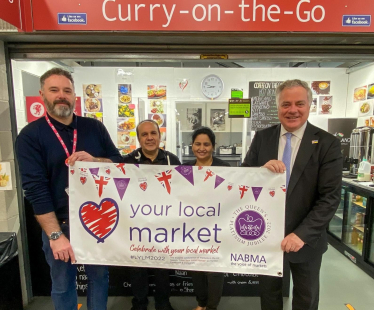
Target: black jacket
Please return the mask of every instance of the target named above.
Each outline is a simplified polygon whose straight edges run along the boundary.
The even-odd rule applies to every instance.
[[[212,166],[229,166],[231,165],[227,162],[213,156],[213,161],[211,165]],[[189,161],[185,163],[183,163],[183,165],[194,166],[196,163],[196,158],[195,160]]]
[[[153,162],[143,154],[143,153],[140,147],[138,149],[129,154],[122,157],[122,163],[141,164],[163,165],[181,165],[181,164],[177,156],[167,151],[160,149],[156,158]]]
[[[289,260],[295,263],[308,261],[313,258],[315,254],[327,251],[327,238],[326,229],[329,222],[335,213],[340,201],[341,195],[342,167],[342,158],[340,142],[337,138],[319,128],[312,125],[308,122],[293,166],[286,197],[286,203],[285,234],[287,235],[293,232],[307,244],[300,251],[287,254]],[[278,148],[281,125],[276,125],[257,132],[253,140],[242,166],[253,167],[260,167],[270,160],[278,158]]]

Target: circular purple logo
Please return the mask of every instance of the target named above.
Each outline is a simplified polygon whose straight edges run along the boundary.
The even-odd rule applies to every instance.
[[[243,212],[238,215],[235,221],[235,228],[238,235],[243,239],[252,241],[257,239],[261,237],[264,233],[266,228],[265,221],[262,215],[254,210],[248,210]]]

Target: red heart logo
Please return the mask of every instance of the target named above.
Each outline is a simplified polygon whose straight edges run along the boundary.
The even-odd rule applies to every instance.
[[[83,186],[86,182],[87,180],[87,178],[86,177],[80,177],[80,180]]]
[[[232,185],[228,185],[227,187],[230,192],[232,189]]]
[[[275,191],[270,191],[269,193],[273,198],[275,195]]]
[[[110,169],[106,169],[105,171],[108,175],[112,172],[111,171]]]
[[[79,210],[79,214],[82,225],[88,233],[98,240],[98,243],[103,243],[106,238],[114,231],[118,223],[119,212],[118,206],[116,202],[112,199],[108,198],[104,198],[99,205],[93,202],[87,202],[81,205]]]
[[[179,84],[179,86],[182,91],[186,88],[188,84],[188,80],[187,79],[183,79]]]
[[[70,172],[73,176],[75,172],[74,169],[71,169]]]
[[[144,191],[147,189],[147,182],[144,182],[140,183],[139,187]]]
[[[204,167],[200,166],[199,165],[198,170],[202,170],[203,168]]]

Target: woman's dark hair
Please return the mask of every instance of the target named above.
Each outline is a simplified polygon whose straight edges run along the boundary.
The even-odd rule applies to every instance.
[[[209,138],[213,146],[215,146],[215,135],[213,131],[210,128],[206,127],[201,127],[197,129],[192,133],[192,142],[193,144],[195,140],[198,135],[202,134],[206,134]]]

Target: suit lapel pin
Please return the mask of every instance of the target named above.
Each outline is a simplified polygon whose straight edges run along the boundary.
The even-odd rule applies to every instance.
[[[312,144],[317,144],[318,142],[318,140],[312,140]]]

